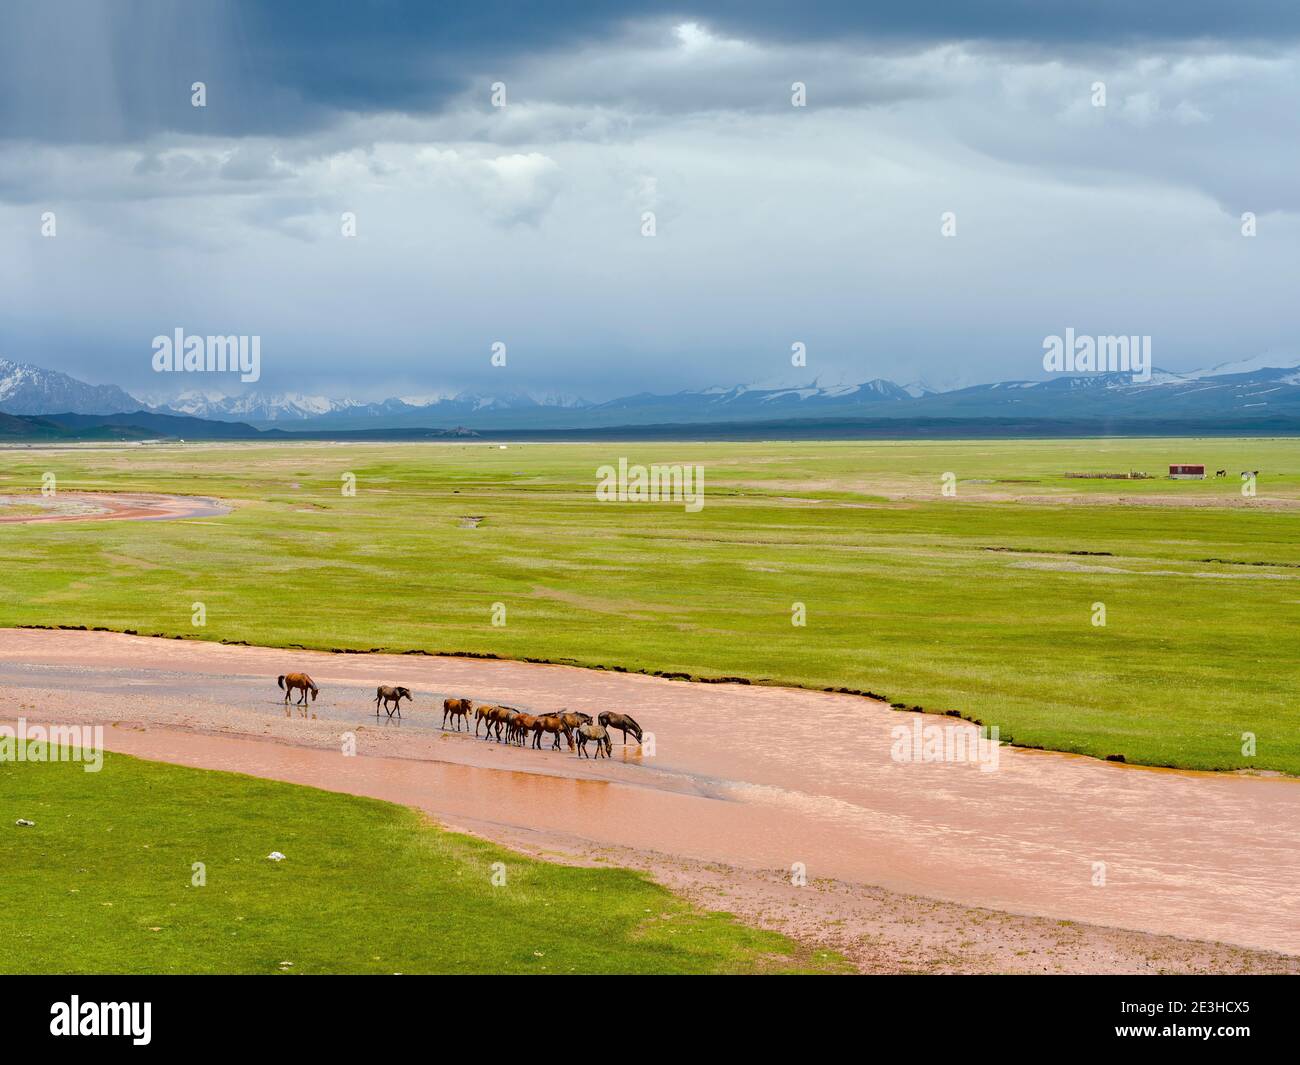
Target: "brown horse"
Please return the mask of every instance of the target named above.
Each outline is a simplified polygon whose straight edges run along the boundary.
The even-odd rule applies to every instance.
[[[505,731],[505,742],[509,743],[515,727],[515,721],[522,714],[514,708],[503,707],[505,713],[497,719],[495,727],[497,741],[502,743],[502,732]]]
[[[481,706],[476,709],[476,716],[485,723],[484,739],[489,740],[494,738],[500,741],[502,726],[517,712],[502,705],[492,705],[485,708]],[[477,721],[476,723],[476,736],[477,734]]]
[[[312,702],[316,699],[318,694],[318,688],[307,674],[294,672],[286,675],[280,675],[277,682],[279,687],[285,691],[285,704],[289,703],[290,693],[294,690],[301,689],[301,696],[296,705],[303,705],[307,702],[309,691]]]
[[[566,725],[559,715],[544,715],[536,718],[533,728],[533,749],[541,749],[540,744],[541,736],[543,732],[554,735],[553,750],[560,750],[559,738],[562,733],[565,737],[570,751],[576,749],[570,727]]]
[[[598,719],[599,725],[609,728],[619,729],[623,734],[624,746],[627,742],[627,733],[632,733],[637,740],[638,744],[642,744],[643,734],[642,729],[636,721],[629,715],[606,711],[599,714]]]
[[[515,715],[508,724],[507,742],[517,742],[521,746],[525,745],[525,736],[534,729],[537,719],[532,715],[521,712]]]
[[[585,713],[565,710],[554,712],[553,716],[558,717],[568,729],[575,730],[583,724],[591,724],[593,719],[590,715]]]
[[[449,714],[453,719],[456,731],[460,731],[460,724],[463,719],[468,732],[468,722],[472,704],[469,698],[446,698],[444,702],[444,716],[441,728],[445,729]]]
[[[388,707],[390,702],[396,707],[397,717],[401,719],[400,702],[403,697],[409,701],[413,701],[411,693],[407,687],[382,685],[377,688],[377,694],[375,704],[378,718],[381,700],[389,717],[393,717],[393,710]]]
[[[580,726],[577,730],[577,741],[578,757],[586,756],[586,745],[590,740],[596,743],[597,752],[595,756],[597,760],[603,753],[606,758],[611,757],[612,745],[607,729],[603,726],[587,723]]]

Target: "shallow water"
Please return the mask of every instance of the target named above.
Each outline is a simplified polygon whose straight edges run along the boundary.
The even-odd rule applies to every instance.
[[[226,768],[409,803],[460,827],[618,845],[753,868],[787,869],[802,862],[809,878],[829,877],[989,907],[1300,953],[1300,853],[1292,827],[1300,810],[1300,781],[1142,769],[1073,756],[1000,748],[994,772],[972,764],[894,761],[892,728],[917,724],[973,730],[950,719],[896,712],[860,697],[756,686],[691,684],[638,675],[498,661],[408,656],[336,655],[91,633],[0,630],[0,718],[14,718],[17,692],[24,706],[41,706],[33,692],[98,696],[107,721],[126,720],[105,739],[110,748],[210,768]],[[614,735],[613,760],[582,761],[566,751],[512,749],[441,730],[441,698],[454,694],[534,710],[615,710],[633,714],[654,738],[653,755]],[[310,671],[322,694],[305,709],[284,707],[274,677],[291,669]],[[403,683],[416,694],[399,723],[373,713],[375,685]],[[379,737],[381,753],[345,758],[332,748],[341,728]],[[228,735],[197,735],[166,728],[179,703],[187,728]]]

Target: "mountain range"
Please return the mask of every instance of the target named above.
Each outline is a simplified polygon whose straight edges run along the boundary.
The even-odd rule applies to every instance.
[[[114,385],[89,385],[57,371],[0,359],[0,413],[25,416],[132,415],[136,425],[180,429],[182,422],[168,423],[165,418],[228,424],[228,435],[271,429],[318,434],[396,430],[597,430],[615,427],[779,423],[852,419],[957,421],[979,419],[1185,422],[1210,428],[1228,418],[1235,424],[1278,424],[1278,419],[1300,418],[1300,358],[1265,356],[1190,372],[1155,371],[1146,383],[1123,373],[1059,376],[1041,380],[1003,381],[941,391],[879,379],[850,384],[740,385],[664,394],[647,392],[595,403],[568,394],[468,393],[413,396],[370,402],[294,393],[245,392],[234,396],[197,391],[140,400]],[[195,438],[213,435],[192,425],[189,435]]]

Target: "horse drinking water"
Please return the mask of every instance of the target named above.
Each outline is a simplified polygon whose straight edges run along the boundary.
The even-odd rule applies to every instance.
[[[285,691],[284,703],[288,705],[291,692],[295,690],[301,690],[301,696],[295,705],[304,705],[308,700],[308,692],[313,702],[317,697],[319,690],[308,674],[297,672],[278,676],[277,686]]]
[[[624,744],[626,746],[628,732],[632,733],[640,745],[643,741],[643,734],[641,726],[629,715],[606,711],[598,714],[598,724],[610,729],[618,729],[622,732]]]

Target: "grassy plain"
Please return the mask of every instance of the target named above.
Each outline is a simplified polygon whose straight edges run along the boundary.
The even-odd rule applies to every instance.
[[[1292,440],[1181,440],[516,444],[256,444],[0,452],[0,492],[33,492],[52,471],[61,490],[155,491],[219,496],[237,507],[230,516],[188,521],[0,525],[0,625],[68,625],[304,647],[487,653],[629,669],[860,690],[997,725],[1016,743],[1188,768],[1300,771],[1299,657],[1295,651],[1300,608],[1300,442]],[[679,503],[602,503],[595,500],[596,469],[623,456],[633,463],[700,463],[705,469],[706,506],[691,514]],[[1228,478],[1176,483],[1163,477],[1169,462],[1203,462]],[[1136,482],[1066,479],[1065,471],[1133,471],[1156,475]],[[1243,498],[1239,471],[1258,469],[1257,495]],[[206,604],[206,627],[191,624],[195,602]],[[954,474],[956,496],[941,495],[944,473]],[[356,496],[341,493],[347,474],[355,475]],[[798,603],[806,609],[806,625],[791,624]],[[505,605],[505,625],[492,625],[497,603]],[[1244,734],[1254,735],[1255,754],[1243,754]]]
[[[436,829],[407,807],[228,773],[190,769],[107,754],[100,773],[86,773],[78,763],[0,763],[0,800],[9,819],[0,839],[5,904],[0,909],[0,973],[587,973],[836,972],[845,968],[841,958],[825,951],[807,951],[778,934],[745,928],[728,915],[697,910],[631,870],[568,867],[535,861],[482,841]],[[34,822],[32,827],[11,827],[16,816]]]

